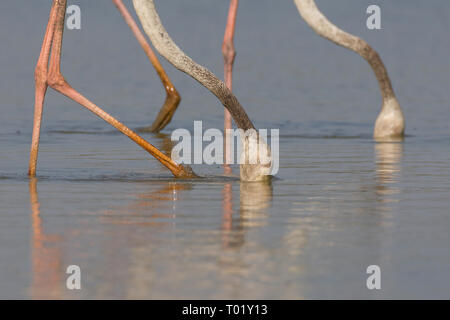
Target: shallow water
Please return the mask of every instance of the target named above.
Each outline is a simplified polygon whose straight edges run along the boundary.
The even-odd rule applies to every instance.
[[[32,120],[34,87],[33,74],[51,1],[4,0],[0,2],[0,38],[3,42],[0,54],[0,151],[0,298],[290,298],[449,298],[450,182],[450,66],[448,62],[450,4],[443,0],[426,5],[424,1],[316,1],[325,14],[339,26],[364,38],[378,50],[388,68],[395,89],[406,116],[406,140],[402,143],[376,144],[370,137],[381,100],[373,73],[361,58],[316,36],[300,18],[292,1],[278,1],[276,9],[271,0],[241,1],[235,43],[238,53],[235,66],[234,91],[258,127],[280,129],[280,170],[272,184],[242,183],[237,179],[221,177],[222,167],[202,165],[193,167],[204,179],[181,181],[173,179],[161,165],[121,135],[71,101],[49,90],[46,101],[37,179],[29,180],[26,175]],[[151,123],[165,97],[154,71],[112,4],[108,0],[89,1],[68,1],[82,7],[82,30],[65,32],[62,72],[75,88],[134,129]],[[172,1],[156,1],[162,19],[173,38],[190,56],[222,77],[221,41],[228,5],[227,1]],[[222,106],[203,87],[163,62],[183,99],[171,125],[160,135],[142,135],[167,153],[171,149],[170,132],[177,128],[193,128],[193,120],[203,120],[203,128],[222,128]],[[370,3],[382,5],[382,31],[370,31],[365,28],[365,10]],[[82,289],[76,292],[65,289],[68,265],[80,265],[82,272]],[[379,264],[382,273],[381,290],[366,289],[366,267]]]

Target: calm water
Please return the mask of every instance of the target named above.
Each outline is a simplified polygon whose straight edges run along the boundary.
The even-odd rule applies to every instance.
[[[32,121],[34,88],[33,74],[51,1],[4,0],[0,1],[0,79],[0,298],[417,298],[450,298],[450,184],[450,65],[448,61],[450,4],[444,0],[426,1],[318,0],[318,5],[334,23],[366,39],[379,51],[387,66],[407,120],[405,143],[375,144],[370,136],[381,102],[376,82],[367,64],[361,58],[316,36],[299,16],[292,1],[241,1],[236,36],[237,56],[234,83],[235,92],[258,128],[280,128],[281,169],[271,185],[241,183],[237,180],[221,178],[221,166],[195,166],[197,173],[214,177],[193,181],[175,181],[157,161],[78,105],[51,91],[47,94],[37,180],[29,180],[26,175]],[[151,123],[164,99],[164,92],[153,69],[109,0],[68,2],[82,6],[82,30],[65,32],[62,70],[69,81],[77,89],[134,129]],[[192,57],[222,77],[221,41],[228,7],[228,1],[171,1],[156,1],[163,21],[176,42]],[[203,120],[203,128],[222,128],[222,106],[207,90],[163,62],[183,99],[171,125],[160,135],[144,134],[145,138],[167,152],[171,149],[170,132],[177,128],[193,128],[193,120]],[[365,28],[366,9],[369,4],[382,5],[382,31],[370,31]],[[66,267],[73,264],[82,267],[82,290],[76,292],[65,289]],[[366,288],[366,267],[374,264],[382,267],[381,291],[371,291]]]

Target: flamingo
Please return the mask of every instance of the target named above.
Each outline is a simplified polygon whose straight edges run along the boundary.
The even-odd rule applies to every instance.
[[[175,177],[195,177],[194,173],[189,167],[178,164],[132,130],[103,110],[74,89],[69,84],[63,76],[60,69],[61,59],[61,51],[67,0],[53,0],[52,6],[41,50],[35,71],[35,105],[33,129],[28,175],[33,178],[36,174],[36,169],[39,146],[39,142],[44,100],[47,89],[49,87],[77,102],[124,134],[152,155],[166,167],[170,170]],[[125,12],[119,0],[114,2],[119,5],[119,10],[124,14]],[[146,53],[149,54],[149,47],[145,47]],[[126,20],[130,22],[125,13]]]
[[[321,36],[339,45],[356,52],[368,62],[376,76],[382,94],[383,102],[381,110],[376,120],[373,135],[374,139],[378,141],[393,140],[402,139],[404,135],[405,123],[404,116],[402,110],[392,87],[388,73],[378,53],[365,41],[340,29],[329,21],[319,10],[314,0],[294,0],[294,1],[301,16],[314,31]]]
[[[153,156],[172,172],[175,177],[184,178],[190,178],[197,177],[190,167],[178,164],[132,130],[96,105],[73,88],[69,84],[61,73],[61,53],[67,0],[53,0],[52,6],[41,50],[35,71],[35,109],[28,175],[33,178],[36,174],[36,169],[38,154],[40,132],[44,100],[48,86],[80,104],[124,134]],[[243,136],[244,148],[240,168],[240,176],[243,181],[260,181],[270,179],[270,149],[264,140],[260,138],[248,116],[236,98],[222,81],[205,68],[195,63],[188,57],[174,44],[161,24],[153,3],[145,3],[141,8],[137,1],[137,13],[144,16],[153,12],[153,26],[140,16],[140,20],[145,22],[146,33],[152,35],[152,42],[158,45],[157,51],[164,52],[163,56],[173,64],[180,69],[184,67],[186,72],[198,80],[219,98],[228,110],[238,126],[247,133]],[[128,23],[130,22],[119,2],[115,1]],[[155,34],[148,30],[149,28],[158,34],[164,41],[154,40]],[[265,157],[263,162],[261,155]],[[177,63],[173,63],[178,59]]]
[[[155,49],[175,67],[195,79],[217,97],[228,111],[236,124],[245,134],[241,136],[243,144],[243,150],[240,162],[240,178],[244,181],[266,181],[271,179],[271,154],[269,146],[259,135],[250,119],[238,100],[224,82],[223,82],[209,70],[195,62],[188,56],[176,45],[167,32],[162,24],[154,4],[153,0],[133,0],[134,7],[145,32],[150,39]]]
[[[383,99],[382,107],[375,123],[373,135],[375,140],[379,141],[400,139],[404,137],[405,122],[402,110],[393,90],[387,71],[378,53],[366,42],[362,39],[343,31],[333,24],[322,14],[313,0],[293,0],[299,12],[302,17],[313,30],[321,36],[339,45],[354,51],[363,57],[371,65],[379,84]],[[225,80],[231,91],[232,77],[232,70],[235,56],[235,52],[233,41],[238,0],[231,0],[225,34],[222,49],[225,65]],[[225,129],[231,128],[231,119],[229,119],[228,112],[225,110]]]

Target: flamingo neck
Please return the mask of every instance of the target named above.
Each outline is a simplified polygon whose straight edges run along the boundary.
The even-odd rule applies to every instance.
[[[204,86],[216,96],[230,113],[238,127],[246,132],[252,132],[243,139],[244,152],[240,167],[241,179],[245,181],[259,181],[266,180],[270,174],[271,161],[263,161],[257,150],[262,150],[261,155],[270,155],[270,149],[265,141],[261,140],[246,112],[232,92],[228,89],[226,85],[210,71],[206,68],[196,63],[189,57],[176,45],[167,32],[162,24],[153,2],[153,0],[133,0],[134,7],[144,29],[157,51],[179,70],[184,72],[192,77]]]
[[[403,139],[405,127],[405,121],[403,113],[397,100],[394,96],[393,98],[383,101],[383,105],[381,111],[378,116],[375,123],[374,130],[374,139],[380,142],[385,141],[398,141]]]
[[[139,18],[146,33],[159,53],[178,69],[192,77],[204,86],[216,96],[230,113],[239,128],[245,130],[254,129],[254,126],[247,114],[235,96],[220,79],[215,76],[211,71],[195,62],[188,56],[176,45],[167,32],[162,24],[154,4],[153,0],[133,0],[134,7]]]
[[[368,62],[376,76],[382,95],[384,103],[394,98],[395,100],[395,95],[386,69],[379,55],[367,42],[360,38],[346,32],[340,29],[328,20],[321,12],[313,0],[294,0],[295,3],[301,16],[314,31],[321,36],[337,44],[353,51],[357,53],[361,56]]]

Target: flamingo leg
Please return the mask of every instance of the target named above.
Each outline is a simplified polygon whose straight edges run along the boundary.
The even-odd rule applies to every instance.
[[[112,0],[115,5],[132,31],[138,41],[155,69],[166,91],[166,97],[165,101],[152,125],[143,129],[143,131],[154,132],[160,132],[171,120],[181,100],[182,99],[154,53],[132,16],[121,0]]]
[[[239,0],[231,0],[228,15],[226,27],[222,46],[222,50],[224,61],[224,71],[225,83],[228,88],[232,91],[232,73],[236,52],[234,46],[234,34],[237,11]],[[232,118],[230,112],[225,108],[224,115],[224,121],[225,137],[224,141],[225,149],[225,160],[224,169],[225,173],[231,173],[231,169],[229,165],[231,162],[231,153],[229,139],[228,135],[226,134],[227,130],[232,128]]]
[[[28,174],[31,176],[35,176],[36,172],[36,167],[38,155],[41,121],[42,123],[42,116],[45,94],[48,88],[47,79],[47,70],[50,53],[50,50],[52,43],[57,11],[56,0],[54,0],[52,6],[50,13],[49,20],[46,30],[41,50],[35,71],[35,105],[33,129],[32,140],[30,154],[29,167]]]
[[[128,137],[152,155],[171,171],[175,177],[190,177],[194,176],[193,172],[189,169],[177,164],[170,158],[165,155],[156,148],[130,129],[100,108],[86,98],[70,86],[61,73],[60,68],[62,42],[64,27],[65,15],[67,0],[54,0],[48,28],[49,39],[44,38],[44,44],[43,48],[44,54],[48,62],[48,51],[51,45],[51,54],[48,72],[44,77],[43,73],[42,76],[45,81],[45,87],[48,86],[80,104],[110,124]],[[30,176],[35,176],[35,166],[32,172],[30,168]],[[42,71],[47,71],[46,64]],[[51,43],[47,47],[47,42]],[[34,128],[38,125],[35,123]]]

